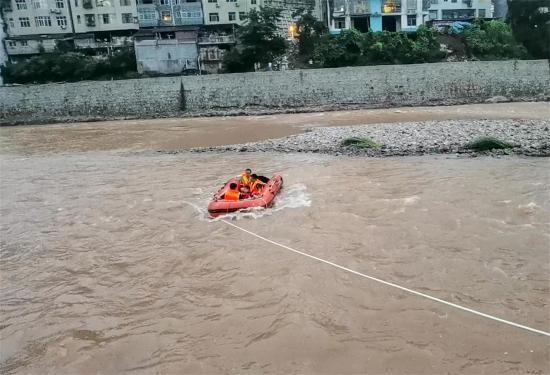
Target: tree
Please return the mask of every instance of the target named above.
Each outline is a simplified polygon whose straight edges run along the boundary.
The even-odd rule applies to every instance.
[[[277,23],[280,18],[281,10],[269,7],[260,7],[260,10],[252,9],[248,14],[245,24],[237,30],[237,46],[225,54],[224,59],[224,65],[229,72],[236,72],[253,71],[255,63],[266,64],[273,61],[285,53],[286,49],[286,43],[284,38],[278,34],[278,30]]]
[[[293,17],[299,17],[296,24],[298,35],[297,37],[298,41],[298,53],[303,60],[308,60],[313,57],[313,55],[315,44],[327,30],[326,26],[313,15],[311,10],[307,10],[301,8],[292,14]]]
[[[464,39],[470,54],[478,58],[485,59],[523,58],[526,54],[525,48],[517,43],[509,26],[503,22],[497,21],[487,21],[479,20],[474,23],[472,27],[467,28],[464,33]]]
[[[508,0],[508,20],[516,40],[525,46],[530,55],[536,58],[550,58],[550,0]]]

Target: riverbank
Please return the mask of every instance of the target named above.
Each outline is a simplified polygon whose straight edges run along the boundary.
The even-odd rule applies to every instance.
[[[277,139],[219,147],[195,148],[193,152],[281,152],[285,153],[306,152],[337,155],[386,156],[406,156],[450,153],[475,155],[480,154],[500,155],[509,154],[532,156],[550,156],[550,120],[452,120],[444,121],[410,122],[386,124],[373,124],[349,127],[338,127],[309,129],[306,133]],[[510,144],[508,148],[477,151],[471,148],[471,143],[483,137],[491,137]],[[365,146],[345,145],[348,139],[363,140],[369,144]]]
[[[542,102],[478,104],[453,106],[407,107],[388,109],[379,109],[257,116],[235,116],[225,117],[179,118],[144,120],[106,121],[102,122],[4,127],[0,127],[0,147],[7,151],[27,154],[121,150],[138,151],[159,151],[168,152],[188,150],[194,148],[205,148],[259,142],[301,134],[325,127],[343,127],[370,126],[369,124],[387,124],[389,132],[393,124],[412,122],[433,122],[455,120],[461,124],[467,124],[479,120],[531,120],[542,121],[550,118],[550,105]]]

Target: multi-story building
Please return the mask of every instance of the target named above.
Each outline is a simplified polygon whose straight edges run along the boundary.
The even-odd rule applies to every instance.
[[[72,45],[78,48],[110,49],[124,46],[128,43],[128,39],[139,27],[138,23],[137,8],[133,0],[11,0],[10,5],[3,11],[8,33],[5,43],[9,57],[15,57],[36,54],[43,52],[52,52],[61,39]]]
[[[423,23],[428,13],[427,2],[420,0],[334,0],[332,12],[332,18],[331,29],[336,30],[354,28],[360,31],[365,32],[369,30],[376,31],[388,30],[389,31],[414,31],[417,27]]]
[[[457,20],[470,20],[476,18],[492,18],[493,14],[493,5],[491,0],[430,0],[429,17],[430,20],[459,21]]]
[[[230,24],[241,25],[245,20],[248,12],[253,9],[258,9],[262,0],[203,0],[204,22],[205,25],[217,25]]]
[[[167,27],[172,26],[203,25],[203,14],[201,2],[198,0],[138,0],[137,7],[139,19],[139,25],[141,28],[165,26]]]

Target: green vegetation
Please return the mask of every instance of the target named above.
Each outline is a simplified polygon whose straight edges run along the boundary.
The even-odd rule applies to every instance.
[[[549,13],[550,4],[550,0],[508,0],[508,21],[511,27],[516,40],[524,45],[531,56],[538,58],[546,59],[550,58],[550,11]]]
[[[373,149],[377,150],[381,147],[379,144],[372,140],[368,138],[351,137],[351,138],[344,139],[341,143],[341,146],[346,147],[351,147],[363,149]]]
[[[416,33],[386,32],[370,32],[363,34],[355,30],[347,30],[336,36],[324,35],[315,43],[314,56],[316,64],[322,67],[332,67],[381,64],[402,64],[432,62],[440,61],[446,56],[440,49],[440,45],[437,39],[437,31],[420,25]]]
[[[527,56],[526,48],[516,42],[511,29],[506,23],[498,21],[488,21],[478,20],[470,27],[464,31],[464,40],[470,55],[480,59],[490,59],[488,60],[515,58],[523,58]]]
[[[224,63],[225,67],[228,72],[241,72],[254,71],[254,63],[266,64],[273,61],[284,54],[286,50],[286,41],[278,32],[277,23],[281,16],[281,10],[269,7],[260,7],[260,10],[253,9],[248,13],[246,23],[242,27],[237,30],[237,46],[229,51],[224,56]]]
[[[486,151],[496,149],[505,149],[512,148],[516,147],[516,146],[507,142],[498,139],[494,137],[484,136],[485,137],[480,137],[467,144],[465,148],[476,151]]]
[[[88,56],[82,53],[74,52],[59,52],[35,56],[27,60],[16,63],[8,63],[2,71],[3,77],[6,83],[22,83],[20,84],[86,80],[132,78],[137,77],[135,54],[133,48],[125,48],[105,57],[96,57]]]
[[[296,11],[293,15],[293,17],[299,17],[296,23],[296,27],[298,47],[298,54],[300,59],[305,62],[312,58],[314,53],[315,45],[321,37],[324,34],[328,31],[324,23],[320,21],[312,14],[312,10],[306,10],[302,8]]]

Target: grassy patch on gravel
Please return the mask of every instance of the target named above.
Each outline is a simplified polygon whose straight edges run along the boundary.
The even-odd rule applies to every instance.
[[[374,141],[368,138],[351,137],[351,138],[344,139],[341,143],[341,146],[348,147],[352,147],[364,149],[380,149],[380,145]]]
[[[484,136],[485,137],[480,137],[470,142],[466,146],[466,148],[477,151],[486,151],[496,149],[508,149],[516,146],[505,141],[500,140],[494,137]]]

